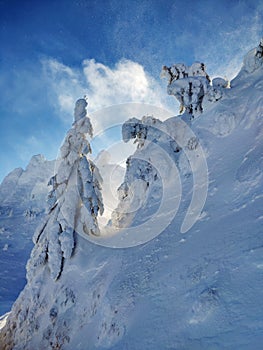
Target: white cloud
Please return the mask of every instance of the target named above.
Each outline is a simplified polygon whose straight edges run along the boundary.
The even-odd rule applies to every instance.
[[[159,84],[155,79],[145,72],[144,68],[139,64],[135,62],[127,60],[121,60],[112,68],[97,62],[93,59],[88,59],[83,61],[82,69],[73,69],[53,59],[49,59],[42,62],[47,82],[50,88],[50,97],[53,104],[56,108],[60,117],[67,122],[71,122],[74,106],[74,102],[79,98],[85,95],[88,97],[89,105],[88,109],[89,113],[101,110],[103,108],[126,103],[145,103],[151,105],[158,106],[167,109],[171,105],[176,114],[178,108],[176,100],[167,95],[165,89],[161,88]],[[103,128],[104,123],[108,125],[107,119],[113,116],[105,113],[104,118],[98,124]],[[123,121],[127,119],[125,116]]]
[[[80,71],[76,69],[75,70],[65,65],[54,59],[47,59],[42,61],[43,71],[46,82],[49,92],[49,96],[51,103],[56,109],[58,114],[62,120],[67,121],[71,121],[74,105],[74,100],[76,100],[76,96],[83,96],[85,90],[82,85],[82,81]]]
[[[90,97],[90,106],[92,110],[95,110],[102,107],[106,107],[115,104],[130,102],[141,102],[163,106],[162,99],[163,94],[158,84],[154,79],[147,75],[142,66],[134,62],[126,60],[120,61],[113,70],[103,64],[97,63],[93,60],[85,60],[83,64],[84,68],[84,72],[91,96]]]
[[[74,105],[74,101],[73,96],[67,95],[62,93],[58,95],[58,103],[62,111],[71,111],[72,113],[72,106]]]

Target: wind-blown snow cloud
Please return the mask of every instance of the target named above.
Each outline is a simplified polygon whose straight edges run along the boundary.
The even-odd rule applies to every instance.
[[[149,6],[149,2],[145,1],[138,2],[133,10],[136,21],[130,21],[131,16],[130,9],[125,5],[116,0],[112,0],[112,6],[116,12],[121,12],[114,24],[113,30],[109,32],[108,41],[114,36],[114,46],[121,56],[125,45],[125,56],[151,67],[151,72],[156,72],[162,64],[170,65],[177,62],[183,62],[190,65],[195,61],[202,61],[206,64],[208,73],[212,76],[226,76],[231,80],[238,72],[242,63],[242,59],[245,53],[260,41],[262,34],[262,23],[263,3],[257,0],[241,1],[215,1],[207,0],[193,1],[189,0],[181,1],[156,2],[154,6]],[[128,37],[130,45],[126,45]]]
[[[72,120],[72,116],[75,100],[85,95],[88,97],[89,105],[88,109],[90,113],[94,112],[107,107],[127,103],[144,103],[168,109],[170,104],[176,113],[178,107],[176,101],[167,96],[165,89],[161,88],[159,84],[155,79],[145,72],[144,68],[138,63],[128,60],[121,60],[112,68],[97,62],[93,59],[87,59],[83,61],[82,69],[75,69],[68,67],[54,59],[43,60],[43,67],[47,81],[51,88],[50,97],[54,106],[58,109],[59,115],[67,122]]]
[[[234,78],[239,71],[241,67],[244,55],[259,43],[262,33],[262,22],[263,4],[259,1],[252,3],[246,2],[230,2],[231,11],[226,9],[222,14],[222,8],[218,2],[213,11],[217,13],[217,21],[214,19],[214,29],[213,31],[208,20],[204,22],[203,26],[199,26],[199,40],[193,44],[195,59],[200,60],[206,63],[208,72],[213,76],[222,76],[230,79]],[[211,14],[210,10],[203,6],[200,9],[206,19]],[[230,13],[234,13],[239,20],[238,25],[231,17]],[[197,22],[197,16],[194,21]],[[209,36],[206,35],[209,31]]]
[[[163,105],[163,94],[156,81],[147,74],[142,66],[137,63],[127,60],[122,60],[112,69],[102,64],[94,62],[96,60],[85,60],[83,64],[85,77],[91,93],[92,99],[90,104],[92,109],[97,109],[97,106],[106,107],[115,104],[129,102],[140,102],[158,105]]]

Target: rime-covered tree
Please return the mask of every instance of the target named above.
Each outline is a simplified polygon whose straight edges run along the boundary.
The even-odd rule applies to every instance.
[[[133,140],[137,145],[137,149],[135,153],[126,160],[126,171],[124,181],[118,189],[119,204],[117,208],[112,212],[111,226],[120,228],[135,224],[138,212],[143,213],[154,211],[159,204],[162,196],[163,179],[160,173],[160,166],[164,169],[169,167],[172,162],[177,160],[180,148],[176,141],[172,138],[167,131],[165,124],[161,121],[151,116],[144,116],[141,120],[136,118],[131,118],[124,123],[122,127],[122,136],[124,143]],[[158,159],[158,162],[153,162],[153,159]]]
[[[103,207],[100,184],[101,180],[98,170],[94,164],[87,156],[92,151],[86,135],[92,136],[92,126],[87,114],[87,102],[84,98],[78,100],[75,105],[73,126],[68,132],[60,149],[60,154],[54,174],[49,181],[50,191],[48,195],[48,204],[47,215],[35,232],[33,239],[35,244],[27,265],[27,284],[12,308],[11,315],[8,319],[5,331],[1,334],[0,342],[4,350],[19,349],[61,349],[70,341],[67,317],[67,309],[75,304],[77,297],[77,290],[71,286],[71,282],[65,282],[74,260],[79,258],[81,247],[77,245],[80,239],[78,233],[85,235],[100,235],[97,220],[98,214],[103,212]],[[56,323],[60,314],[61,320]],[[70,317],[70,322],[74,321]]]
[[[173,95],[180,102],[180,112],[181,114],[184,110],[192,116],[203,112],[203,101],[206,94],[208,101],[213,102],[219,100],[223,95],[222,91],[227,85],[227,81],[221,78],[214,79],[211,85],[211,80],[205,69],[205,65],[199,62],[195,62],[190,66],[180,63],[175,64],[170,67],[162,66],[161,77],[166,77],[168,81],[167,91],[169,95]]]
[[[52,278],[56,279],[60,276],[63,266],[63,260],[71,257],[75,245],[74,238],[74,234],[75,230],[79,230],[83,233],[87,234],[98,235],[99,231],[97,220],[97,215],[103,213],[103,207],[100,184],[101,180],[97,169],[93,162],[87,158],[87,154],[91,152],[90,145],[85,134],[92,136],[92,126],[86,112],[87,102],[85,99],[79,99],[76,103],[74,113],[74,122],[72,127],[68,132],[64,141],[60,149],[60,157],[57,162],[57,167],[55,175],[51,178],[48,184],[51,188],[48,197],[48,212],[44,221],[37,229],[34,235],[34,240],[35,246],[32,252],[28,270],[28,275],[34,274],[34,269],[32,269],[32,265],[36,268],[40,265],[47,263],[49,267]]]

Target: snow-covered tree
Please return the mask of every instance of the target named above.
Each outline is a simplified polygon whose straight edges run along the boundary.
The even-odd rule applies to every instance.
[[[180,112],[181,114],[184,110],[193,116],[203,112],[203,100],[206,95],[208,95],[208,101],[213,102],[218,100],[223,96],[222,91],[228,84],[224,79],[220,78],[213,79],[213,82],[211,86],[211,80],[205,69],[205,65],[199,62],[195,62],[190,66],[180,63],[175,64],[170,67],[162,66],[161,77],[168,79],[167,91],[169,95],[173,95],[180,102]]]
[[[59,159],[56,173],[50,180],[48,184],[51,188],[48,197],[48,211],[47,216],[44,221],[36,231],[34,235],[34,240],[35,246],[32,252],[28,270],[28,277],[34,273],[32,265],[36,268],[41,265],[47,262],[53,279],[57,279],[61,275],[64,258],[70,258],[73,252],[74,246],[74,233],[77,228],[87,234],[92,234],[99,235],[99,230],[97,220],[98,213],[103,214],[103,207],[100,184],[102,180],[94,163],[86,157],[91,150],[90,145],[86,138],[86,134],[92,136],[92,126],[86,112],[87,103],[85,99],[79,99],[76,103],[74,113],[74,121],[73,126],[69,131],[60,149],[60,159]]]
[[[167,173],[171,166],[171,161],[173,162],[177,159],[180,148],[176,142],[169,134],[164,123],[158,119],[151,116],[144,116],[141,120],[136,118],[132,118],[126,121],[122,127],[122,133],[123,141],[127,142],[134,139],[137,144],[137,149],[135,153],[126,160],[126,171],[124,181],[118,189],[119,204],[117,208],[112,212],[111,225],[119,228],[126,227],[135,223],[137,213],[140,212],[140,216],[144,216],[141,213],[154,211],[159,204],[162,197],[163,178],[158,167],[167,168]]]
[[[165,128],[162,122],[158,119],[151,116],[143,116],[141,120],[136,118],[130,118],[123,124],[122,129],[122,136],[124,143],[134,139],[134,143],[137,143],[137,148],[142,148],[146,139],[152,142],[157,142],[164,134]]]
[[[187,113],[193,114],[197,112],[202,112],[203,108],[202,103],[204,96],[207,92],[210,81],[209,77],[205,70],[205,64],[197,62],[189,67],[181,63],[174,64],[171,67],[163,66],[161,74],[161,77],[165,77],[168,78],[168,84],[167,91],[169,95],[174,95],[180,103],[180,113],[185,109]]]

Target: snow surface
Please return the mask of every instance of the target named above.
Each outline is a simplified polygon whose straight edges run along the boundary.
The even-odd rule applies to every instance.
[[[263,287],[262,235],[263,219],[262,169],[263,161],[263,98],[262,94],[263,80],[262,58],[256,49],[249,53],[239,74],[231,83],[231,88],[225,90],[219,101],[207,101],[206,110],[192,121],[191,128],[196,136],[197,140],[184,140],[191,150],[200,144],[205,153],[209,175],[208,193],[205,205],[196,223],[185,234],[179,233],[197,183],[193,180],[193,172],[183,151],[175,152],[175,163],[179,170],[182,186],[182,193],[179,209],[169,226],[157,237],[145,244],[130,249],[112,249],[93,244],[80,235],[74,235],[75,245],[73,257],[64,260],[63,270],[58,280],[53,280],[48,262],[33,268],[31,259],[28,264],[29,281],[14,305],[0,336],[3,349],[26,350],[40,349],[91,350],[95,349],[160,350],[218,349],[261,350],[263,341],[262,291]],[[143,177],[147,172],[151,191],[145,202],[154,203],[161,194],[157,189],[160,183],[154,183],[154,170],[135,161],[128,165],[124,183],[132,184],[131,177],[139,175],[139,182],[134,184],[142,191],[136,199],[136,205],[144,199],[141,193],[148,195]],[[130,220],[136,226],[136,221],[141,222],[151,214],[152,206],[146,206]],[[139,152],[145,152],[148,160],[155,143],[148,144],[139,137]],[[178,116],[163,122],[170,129],[176,131]],[[130,128],[124,129],[127,137],[134,134]],[[128,189],[120,189],[120,197]],[[170,152],[177,150],[172,143]],[[185,114],[181,117],[189,120],[189,115]]]
[[[8,313],[4,314],[4,315],[0,317],[0,331],[6,324],[6,323],[9,313]]]

